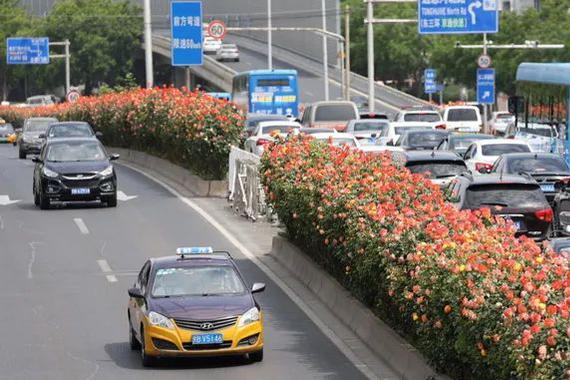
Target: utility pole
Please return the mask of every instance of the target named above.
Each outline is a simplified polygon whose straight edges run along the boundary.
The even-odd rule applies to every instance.
[[[351,86],[350,81],[351,77],[350,56],[350,6],[347,4],[345,7],[345,61],[346,59],[345,68],[345,99],[350,101]]]
[[[144,31],[145,59],[146,81],[146,88],[151,88],[154,86],[153,67],[152,39],[151,20],[151,13],[150,0],[144,0]]]
[[[273,70],[272,48],[272,0],[267,0],[268,21],[267,28],[268,28],[267,32],[268,54],[268,68],[269,70]]]
[[[373,2],[370,0],[368,0],[367,5],[367,44],[368,66],[368,79],[369,85],[368,94],[369,112],[374,112],[375,108],[375,84],[374,51],[374,45],[373,24],[371,20],[373,19]]]
[[[67,96],[71,88],[70,69],[70,57],[71,59],[70,50],[70,41],[67,39],[62,42],[50,42],[49,45],[52,46],[64,46],[64,54],[50,54],[50,58],[55,58],[53,59],[61,58],[65,58],[65,91]]]
[[[324,87],[325,93],[325,100],[328,101],[329,99],[329,84],[328,61],[328,45],[327,38],[324,34],[322,38],[323,52],[323,64],[325,88]],[[322,30],[327,31],[326,14],[326,0],[321,0],[322,10]]]

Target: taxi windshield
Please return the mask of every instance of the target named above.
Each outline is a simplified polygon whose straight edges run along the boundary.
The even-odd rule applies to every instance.
[[[152,297],[158,297],[197,296],[209,296],[243,294],[245,290],[243,283],[233,267],[229,266],[197,266],[193,267],[165,268],[158,269],[155,275],[152,291]]]

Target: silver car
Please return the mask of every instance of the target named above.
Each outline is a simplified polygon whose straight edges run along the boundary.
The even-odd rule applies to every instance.
[[[239,51],[237,45],[233,44],[223,44],[216,54],[216,60],[221,61],[232,61],[237,62],[240,60],[239,55]]]

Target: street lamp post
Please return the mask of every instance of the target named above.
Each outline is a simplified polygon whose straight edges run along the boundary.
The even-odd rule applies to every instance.
[[[272,0],[267,0],[268,21],[267,26],[267,32],[268,54],[268,69],[271,70],[273,69],[272,48]]]
[[[328,101],[329,99],[329,84],[328,61],[328,46],[327,36],[323,34],[322,38],[323,54],[323,59],[324,83],[325,87],[324,88],[325,100]],[[322,0],[321,3],[322,7],[321,11],[322,15],[322,30],[327,31],[326,14],[326,0]]]
[[[152,42],[151,17],[150,0],[144,0],[144,34],[145,56],[146,85],[147,88],[151,88],[154,86],[153,67]]]

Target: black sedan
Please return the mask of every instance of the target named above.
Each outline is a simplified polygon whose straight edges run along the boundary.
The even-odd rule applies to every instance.
[[[87,137],[94,137],[98,138],[102,137],[102,132],[94,132],[91,126],[87,122],[77,121],[68,121],[66,122],[62,122],[52,123],[48,128],[45,134],[39,136],[42,138],[52,139],[53,138],[64,138]]]
[[[41,150],[39,157],[34,158],[35,165],[33,186],[34,200],[35,204],[42,209],[48,209],[53,202],[67,203],[72,202],[90,202],[97,201],[105,204],[110,207],[117,207],[117,179],[111,161],[118,159],[119,155],[108,155],[100,142],[92,138],[70,138],[68,139],[54,139],[48,140]]]
[[[474,210],[484,208],[490,209],[491,213],[511,220],[517,229],[517,235],[525,235],[536,240],[545,240],[550,233],[553,219],[553,212],[537,182],[530,175],[502,175],[492,174],[481,176],[473,176],[469,174],[463,174],[455,179],[450,188],[451,192],[450,199],[458,209],[465,210],[465,209]]]
[[[495,163],[492,170],[493,173],[515,174],[526,173],[530,175],[538,182],[548,201],[552,204],[556,195],[570,180],[570,169],[562,157],[554,154],[546,153],[511,153],[500,156]]]

